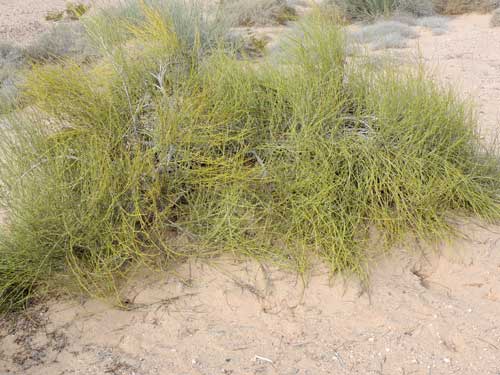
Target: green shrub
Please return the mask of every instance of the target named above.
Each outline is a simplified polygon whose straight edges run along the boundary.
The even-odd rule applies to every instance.
[[[89,33],[101,48],[108,51],[119,45],[122,45],[135,36],[131,27],[142,28],[145,22],[148,22],[148,9],[153,7],[157,13],[154,22],[165,22],[169,24],[169,28],[175,29],[178,39],[188,48],[197,48],[201,51],[215,48],[220,41],[228,38],[231,25],[229,20],[220,12],[218,8],[210,7],[198,0],[187,1],[183,0],[127,0],[121,5],[100,10],[98,14],[84,21]]]
[[[441,89],[420,70],[387,67],[375,69],[361,59],[345,59],[345,36],[338,25],[314,13],[301,23],[283,46],[280,60],[256,64],[238,59],[223,44],[205,44],[204,53],[199,53],[201,42],[187,44],[188,39],[162,9],[146,7],[139,23],[128,24],[127,44],[115,46],[103,60],[90,66],[72,63],[34,67],[22,92],[36,105],[33,111],[10,119],[10,129],[0,140],[1,160],[0,173],[9,220],[0,237],[0,305],[3,310],[19,307],[56,286],[77,284],[85,292],[101,296],[117,293],[120,282],[137,263],[155,267],[173,264],[190,256],[213,256],[224,252],[267,259],[303,272],[319,256],[332,270],[366,276],[367,248],[384,250],[413,234],[424,241],[440,238],[452,230],[446,218],[458,212],[497,221],[500,215],[498,158],[483,152],[473,128],[475,122],[469,105],[458,100],[452,92]]]
[[[53,21],[56,22],[62,20],[64,16],[64,11],[53,10],[46,13],[45,18],[45,20],[49,21]]]
[[[48,31],[41,34],[38,39],[25,47],[20,47],[5,43],[0,43],[0,113],[9,112],[18,101],[18,86],[23,80],[24,71],[29,70],[31,63],[44,63],[61,61],[68,58],[72,58],[81,62],[87,62],[98,57],[98,51],[92,46],[85,29],[83,25],[79,23],[61,23],[56,25]]]
[[[81,18],[85,13],[87,13],[90,8],[91,7],[87,5],[82,3],[76,3],[68,2],[66,6],[66,13],[69,19],[73,20],[77,20]]]
[[[263,57],[266,52],[266,48],[269,42],[268,38],[263,37],[259,37],[252,34],[241,38],[246,42],[241,45],[241,50],[242,54],[246,57]]]

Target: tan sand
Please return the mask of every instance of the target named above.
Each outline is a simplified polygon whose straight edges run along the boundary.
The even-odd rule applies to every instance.
[[[54,23],[44,20],[47,12],[56,10],[57,11],[64,10],[68,0],[0,0],[0,41],[9,41],[21,44],[27,44]]]
[[[500,110],[500,30],[489,26],[491,15],[477,15],[473,14],[458,17],[449,22],[449,32],[439,36],[434,36],[429,31],[416,40],[415,44],[420,50],[424,59],[428,65],[435,69],[438,76],[450,83],[469,97],[478,105],[478,110],[480,129],[486,143],[496,138],[499,130]]]

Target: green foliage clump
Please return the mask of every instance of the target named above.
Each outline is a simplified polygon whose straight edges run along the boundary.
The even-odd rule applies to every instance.
[[[90,8],[90,6],[83,3],[76,3],[68,2],[66,6],[66,13],[69,19],[73,20],[77,20],[81,18],[85,13],[87,13]]]
[[[90,8],[90,6],[83,3],[78,3],[68,2],[66,5],[66,9],[62,10],[52,10],[46,13],[45,18],[47,21],[51,21],[55,22],[63,20],[66,15],[66,19],[75,21],[80,19],[83,15],[87,13]]]
[[[169,28],[174,30],[180,41],[185,44],[185,48],[196,48],[200,51],[216,48],[220,41],[227,42],[230,32],[231,22],[218,7],[212,7],[199,0],[125,0],[122,5],[99,10],[98,14],[83,21],[89,33],[101,48],[107,51],[135,37],[134,29],[139,29],[150,23],[153,18],[155,23],[167,23]],[[150,13],[151,8],[155,8],[155,14]]]
[[[9,218],[0,237],[0,308],[13,309],[57,285],[77,285],[82,291],[99,296],[115,294],[121,281],[137,263],[154,267],[169,265],[191,256],[213,256],[224,252],[267,259],[303,272],[319,256],[335,272],[346,272],[365,277],[368,246],[384,250],[412,235],[431,241],[451,231],[447,218],[450,213],[470,214],[494,221],[500,217],[499,196],[500,174],[497,156],[483,152],[473,128],[475,121],[468,105],[435,84],[420,70],[386,67],[377,70],[362,60],[346,60],[344,35],[338,24],[315,13],[301,23],[283,46],[279,59],[257,63],[238,58],[224,42],[208,43],[199,24],[185,31],[165,9],[143,4],[134,22],[120,22],[127,36],[104,34],[106,56],[99,62],[86,66],[67,60],[64,64],[37,66],[32,70],[22,93],[34,103],[33,111],[11,118],[0,143],[2,196]]]
[[[49,21],[53,21],[55,22],[59,21],[63,19],[65,13],[64,11],[54,10],[52,11],[48,11],[45,16],[45,20]]]
[[[23,77],[25,72],[30,69],[30,63],[36,63],[38,64],[59,62],[68,58],[72,58],[82,62],[87,62],[98,57],[99,53],[93,46],[87,34],[84,26],[80,23],[59,23],[46,32],[42,33],[39,37],[30,44],[23,47],[5,42],[0,44],[0,114],[13,110],[17,105],[21,104],[20,100],[18,86],[24,81]]]

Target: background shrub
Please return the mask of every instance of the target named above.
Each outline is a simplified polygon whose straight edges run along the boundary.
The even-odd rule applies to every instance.
[[[457,15],[472,12],[489,12],[495,9],[500,6],[500,1],[496,0],[433,0],[435,8],[437,12],[442,14]]]
[[[432,30],[433,35],[442,35],[448,31],[448,18],[440,16],[431,16],[429,17],[423,17],[418,19],[417,22],[418,25]]]
[[[500,8],[498,9],[496,9],[493,13],[490,22],[490,26],[493,27],[499,27],[500,25]]]
[[[395,7],[396,11],[400,13],[412,15],[418,17],[425,17],[433,15],[435,13],[434,6],[432,0],[398,0],[398,1]]]
[[[288,4],[288,0],[258,0],[250,2],[245,0],[227,0],[222,3],[222,11],[227,18],[231,19],[231,23],[238,26],[263,26],[282,25],[289,21],[296,19],[296,12],[294,8]]]
[[[53,11],[48,11],[45,16],[45,20],[50,21],[56,22],[62,20],[64,16],[65,12],[64,11],[56,10],[51,10]]]
[[[371,19],[382,16],[387,17],[394,14],[411,16],[414,17],[422,17],[434,14],[434,5],[432,0],[327,0],[326,3],[337,7],[349,18],[354,20]]]
[[[416,38],[418,35],[414,29],[407,25],[397,21],[379,21],[372,24],[360,26],[360,30],[350,34],[355,41],[361,43],[371,43],[374,50],[390,48],[407,48],[407,40]]]
[[[84,26],[81,23],[75,22],[69,23],[60,23],[55,25],[48,31],[44,33],[35,41],[25,48],[25,55],[31,60],[35,62],[44,62],[52,60],[57,60],[70,57],[84,61],[97,56],[97,52],[90,42]]]
[[[455,15],[473,12],[489,12],[500,6],[500,0],[326,0],[327,5],[338,7],[349,19],[358,20],[373,18],[383,16],[387,17],[392,14],[412,15],[418,17],[425,17],[430,16],[436,13],[442,14]]]
[[[90,6],[83,3],[75,3],[69,2],[66,4],[66,8],[65,12],[69,19],[73,20],[77,20],[81,18],[85,13],[87,13],[90,8]]]
[[[393,13],[397,6],[399,0],[327,0],[327,4],[337,7],[350,19],[357,20],[382,16],[387,16]]]

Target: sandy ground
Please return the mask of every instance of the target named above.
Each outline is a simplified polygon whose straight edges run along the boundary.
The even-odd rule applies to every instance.
[[[466,95],[474,100],[478,107],[480,130],[486,143],[496,138],[499,131],[500,111],[500,28],[489,28],[490,15],[467,15],[453,19],[449,24],[449,32],[436,37],[429,32],[425,33],[414,42],[414,46],[420,49],[424,61],[436,72],[437,76],[450,83]]]
[[[194,263],[183,267],[174,274],[139,277],[123,296],[129,301],[130,311],[115,309],[104,303],[93,300],[51,303],[37,308],[13,322],[4,322],[1,329],[0,374],[177,374],[287,374],[485,374],[498,375],[500,371],[500,254],[500,228],[468,224],[461,226],[463,238],[441,248],[445,255],[412,256],[401,249],[396,256],[380,262],[373,272],[371,290],[365,292],[354,282],[345,282],[337,278],[332,281],[322,274],[312,276],[306,288],[295,276],[253,263],[240,264],[225,260],[210,264]]]
[[[21,44],[26,44],[49,27],[53,23],[45,21],[45,17],[48,11],[60,11],[65,9],[67,0],[0,0],[0,41],[9,41]]]
[[[123,298],[128,301],[128,310],[114,308],[104,302],[92,300],[72,301],[54,301],[38,306],[12,319],[0,320],[0,374],[52,375],[73,374],[172,375],[258,374],[301,375],[332,374],[463,374],[500,375],[500,227],[463,222],[458,224],[459,238],[450,243],[439,245],[440,256],[426,249],[413,254],[407,249],[398,249],[391,258],[381,260],[373,267],[370,290],[364,290],[354,281],[345,282],[338,276],[331,281],[323,271],[311,276],[306,287],[293,275],[251,262],[242,264],[225,258],[209,264],[194,262],[169,273],[139,276],[126,290]],[[496,133],[500,92],[500,31],[488,28],[488,16],[469,15],[452,20],[449,33],[441,36],[422,35],[418,42],[422,55],[430,65],[436,66],[441,79],[459,85],[465,94],[473,96],[480,104],[481,128],[487,142]],[[0,0],[0,25],[8,25],[5,11],[16,8],[17,1]],[[25,1],[38,5],[34,14],[43,14],[43,7],[48,1]],[[20,9],[11,14],[25,15]]]

